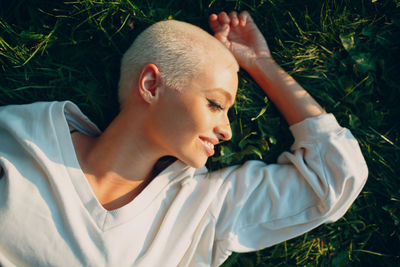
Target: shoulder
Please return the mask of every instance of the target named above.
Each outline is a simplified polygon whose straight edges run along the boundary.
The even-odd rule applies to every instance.
[[[63,110],[68,101],[62,102],[38,102],[30,104],[1,106],[0,109],[0,142],[4,147],[8,143],[19,144],[25,147],[29,147],[34,144],[37,145],[42,144],[45,146],[56,141],[54,132],[59,132],[67,129]]]
[[[29,104],[15,105],[9,105],[0,107],[0,125],[2,130],[7,130],[11,132],[30,132],[34,131],[39,127],[44,127],[51,126],[53,121],[58,118],[63,117],[63,111],[64,107],[68,101],[62,102],[37,102]]]
[[[3,115],[0,117],[0,121],[2,119],[4,121],[9,119],[4,116],[23,117],[27,119],[33,118],[41,116],[45,112],[53,112],[57,110],[61,110],[69,103],[75,105],[71,102],[67,101],[60,102],[54,101],[52,102],[36,102],[28,104],[15,104],[3,106],[0,106],[0,113]]]
[[[37,101],[39,102],[35,102],[23,104],[13,104],[0,106],[0,110],[7,110],[11,109],[16,110],[29,110],[37,108],[40,108],[38,109],[49,107],[58,103],[73,103],[69,101]]]
[[[208,172],[207,176],[213,179],[222,179],[224,180],[231,177],[239,178],[249,172],[253,172],[267,166],[268,164],[260,160],[249,160],[241,164],[237,164],[216,170]]]

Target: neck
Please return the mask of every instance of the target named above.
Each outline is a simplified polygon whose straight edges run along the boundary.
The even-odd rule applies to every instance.
[[[93,138],[83,135],[76,141],[78,159],[85,174],[93,190],[101,204],[107,209],[114,209],[125,205],[138,195],[151,180],[153,175],[153,169],[158,159],[165,155],[155,143],[151,140],[144,127],[143,118],[137,116],[134,121],[128,114],[121,112],[113,121],[101,136],[97,138]]]

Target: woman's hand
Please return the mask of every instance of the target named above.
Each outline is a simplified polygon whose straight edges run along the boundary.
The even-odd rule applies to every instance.
[[[228,16],[225,12],[210,15],[209,20],[210,26],[215,34],[214,36],[226,46],[233,54],[241,67],[245,69],[254,79],[278,108],[290,125],[292,125],[309,117],[318,116],[325,113],[321,106],[289,75],[283,69],[278,66],[272,58],[267,44],[263,36],[247,11],[243,11],[238,16],[236,12],[231,12]]]
[[[215,14],[210,15],[209,20],[210,28],[213,30],[215,38],[222,42],[233,54],[241,67],[251,73],[251,69],[255,66],[257,59],[271,59],[271,54],[265,39],[254,22],[250,15],[247,11],[242,11],[238,16],[236,12],[232,12],[228,15],[226,12],[222,12],[217,15]]]

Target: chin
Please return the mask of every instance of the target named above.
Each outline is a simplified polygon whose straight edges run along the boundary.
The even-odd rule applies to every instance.
[[[196,168],[200,168],[204,167],[207,161],[207,158],[202,159],[196,158],[198,159],[184,159],[186,160],[181,159],[181,161],[185,163],[185,164],[189,166],[198,169]]]

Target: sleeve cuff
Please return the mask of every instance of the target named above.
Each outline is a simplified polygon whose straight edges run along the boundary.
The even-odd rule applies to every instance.
[[[329,113],[330,114],[324,114],[319,116],[313,117],[308,118],[289,127],[289,128],[293,135],[296,143],[300,141],[314,140],[319,138],[324,135],[334,132],[337,132],[343,129],[338,123],[336,119],[333,114]]]

